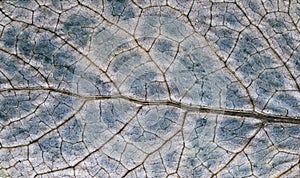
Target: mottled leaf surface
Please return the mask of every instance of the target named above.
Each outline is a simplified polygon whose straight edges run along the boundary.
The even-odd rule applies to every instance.
[[[292,178],[300,176],[300,2],[293,0],[269,0],[225,1],[213,0],[86,0],[70,1],[48,0],[0,0],[0,177],[76,177],[80,178],[93,177],[126,177],[130,178],[151,177],[198,177],[226,178],[253,177],[281,177]]]

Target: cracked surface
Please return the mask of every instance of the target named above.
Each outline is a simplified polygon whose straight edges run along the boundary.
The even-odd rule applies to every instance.
[[[109,0],[105,1],[97,0],[63,1],[51,0],[29,0],[23,1],[5,0],[0,3],[0,177],[169,177],[300,177],[300,3],[295,0],[274,1],[194,0]]]

